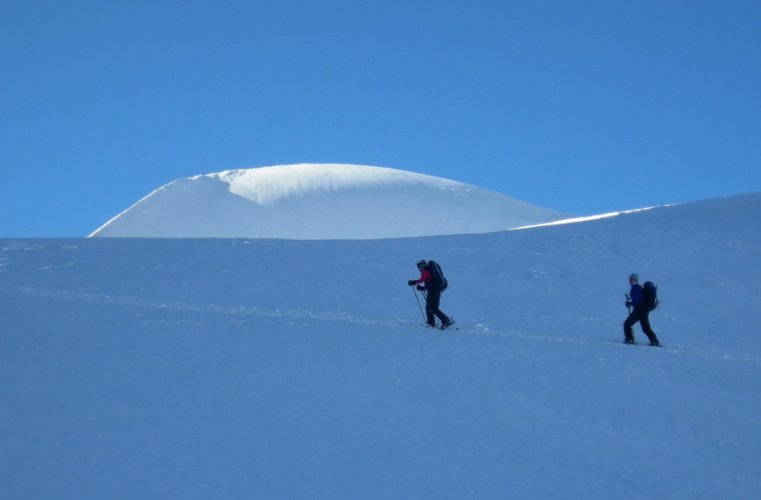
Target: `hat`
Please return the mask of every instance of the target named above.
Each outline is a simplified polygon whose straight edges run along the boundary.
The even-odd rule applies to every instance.
[[[427,265],[427,261],[425,260],[420,260],[417,264],[418,269],[419,268],[428,266]]]
[[[633,280],[638,282],[639,280],[638,274],[636,273],[632,273],[629,277],[629,279],[633,279]]]

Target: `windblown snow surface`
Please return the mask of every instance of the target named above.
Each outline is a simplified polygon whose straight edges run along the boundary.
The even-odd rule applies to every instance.
[[[761,297],[761,195],[755,194],[662,208],[587,222],[489,234],[360,241],[306,241],[223,239],[0,239],[0,499],[87,498],[415,498],[756,499],[761,489],[761,346],[757,316]],[[631,271],[657,282],[662,305],[650,318],[665,347],[623,346],[624,296]],[[406,280],[416,277],[415,261],[431,257],[441,262],[451,285],[442,298],[442,310],[456,318],[459,329],[442,332],[424,328],[416,299]]]
[[[223,237],[306,239],[369,239],[494,232],[525,225],[547,222],[564,218],[564,214],[529,204],[490,190],[446,179],[389,168],[335,164],[299,164],[228,171],[176,180],[156,190],[94,232],[91,236],[134,237]]]

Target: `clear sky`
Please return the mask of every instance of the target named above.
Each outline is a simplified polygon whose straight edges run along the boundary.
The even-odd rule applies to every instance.
[[[761,191],[761,0],[691,1],[546,0],[504,1],[329,0],[313,1],[14,1],[2,0],[0,19],[0,237],[86,235],[154,189],[177,178],[229,169],[306,162],[366,164],[404,169],[471,183],[539,205],[579,215]]]

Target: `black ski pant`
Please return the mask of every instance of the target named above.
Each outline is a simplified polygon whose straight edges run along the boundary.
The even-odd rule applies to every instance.
[[[647,336],[651,343],[658,343],[658,339],[655,333],[652,329],[649,320],[649,312],[645,309],[635,307],[624,322],[624,332],[626,341],[631,342],[634,340],[633,331],[632,327],[638,322],[639,322],[643,331]]]
[[[448,317],[439,309],[441,294],[441,290],[438,290],[429,288],[427,291],[426,300],[426,305],[427,321],[430,326],[435,326],[434,316],[438,318],[443,325],[450,321]]]

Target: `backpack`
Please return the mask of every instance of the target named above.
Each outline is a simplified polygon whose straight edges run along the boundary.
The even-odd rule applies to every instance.
[[[432,260],[428,261],[428,270],[431,275],[432,286],[441,290],[442,292],[447,289],[448,285],[448,281],[444,276],[443,272],[439,264]]]
[[[651,311],[657,308],[659,304],[659,301],[657,297],[657,286],[651,281],[646,281],[643,285],[642,305],[646,310]]]

